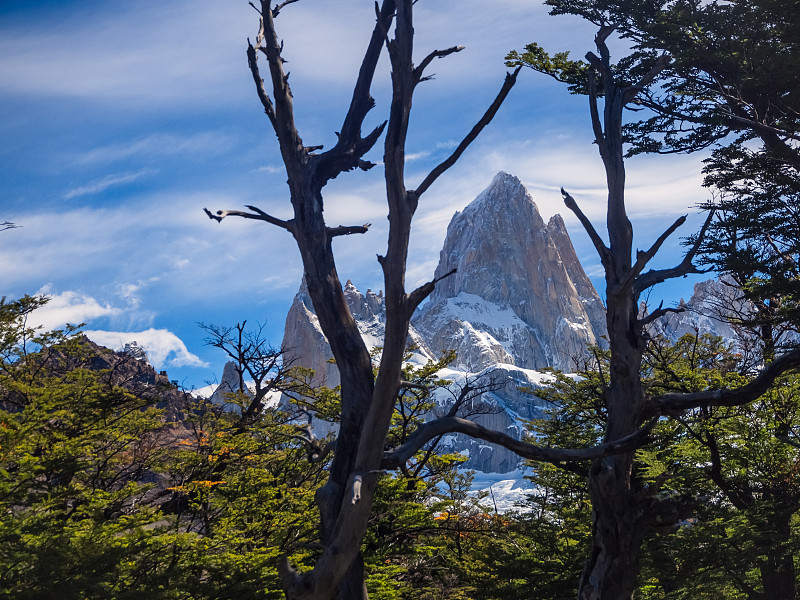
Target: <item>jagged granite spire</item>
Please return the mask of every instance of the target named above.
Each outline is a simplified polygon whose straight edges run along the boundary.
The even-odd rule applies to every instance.
[[[501,171],[475,200],[451,220],[435,277],[440,277],[456,268],[457,272],[438,283],[427,304],[413,322],[433,350],[457,349],[461,363],[473,370],[500,362],[535,369],[551,366],[569,371],[574,369],[573,359],[581,355],[588,344],[597,344],[606,333],[604,305],[580,264],[559,214],[545,224],[533,199],[517,177]]]

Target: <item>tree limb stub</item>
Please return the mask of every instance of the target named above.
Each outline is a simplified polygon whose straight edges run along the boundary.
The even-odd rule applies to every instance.
[[[341,226],[330,228],[332,227],[327,228],[328,235],[332,238],[338,236],[357,234],[363,234],[367,233],[371,225],[370,223],[366,223],[359,226]]]
[[[417,197],[421,196],[443,173],[453,166],[467,148],[477,137],[480,133],[491,121],[499,109],[501,105],[516,82],[517,76],[522,67],[518,66],[512,73],[507,73],[502,87],[495,99],[482,117],[457,147],[451,155],[434,168],[418,187],[413,192]]]
[[[469,420],[453,416],[446,416],[423,424],[411,435],[405,444],[384,453],[381,468],[396,469],[408,460],[430,440],[447,433],[460,433],[505,447],[523,458],[556,464],[595,459],[630,450],[642,445],[655,424],[655,418],[634,433],[617,440],[589,448],[579,449],[570,449],[548,448],[520,441],[501,432],[489,429]]]
[[[752,382],[739,388],[731,389],[710,390],[683,394],[674,393],[655,396],[646,403],[646,413],[652,415],[669,415],[704,406],[739,406],[749,403],[763,395],[777,378],[785,373],[800,367],[800,349],[796,349],[786,353],[767,365]]]
[[[220,210],[216,211],[216,215],[206,208],[203,209],[206,215],[211,219],[220,222],[227,216],[236,216],[248,219],[261,220],[282,228],[294,234],[295,228],[293,219],[287,221],[276,218],[253,206],[245,206],[254,212],[250,213],[236,210]]]

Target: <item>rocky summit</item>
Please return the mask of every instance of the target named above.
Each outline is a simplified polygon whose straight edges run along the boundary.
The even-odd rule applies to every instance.
[[[605,311],[602,301],[581,266],[560,215],[553,216],[548,223],[544,222],[532,197],[517,177],[500,171],[486,190],[451,220],[435,274],[436,279],[456,270],[438,283],[428,302],[412,322],[434,352],[449,349],[457,350],[459,363],[472,371],[498,363],[512,364],[529,370],[550,367],[571,371],[588,346],[600,343],[606,334]]]
[[[486,190],[451,220],[435,277],[456,271],[439,282],[429,300],[413,319],[408,342],[417,349],[412,360],[421,363],[439,356],[443,350],[456,350],[457,360],[442,376],[459,385],[482,376],[498,383],[479,400],[484,410],[471,418],[484,425],[520,438],[525,420],[541,416],[545,402],[529,392],[546,384],[545,377],[536,370],[551,366],[569,372],[588,345],[601,343],[606,332],[604,305],[581,267],[560,215],[556,215],[545,224],[530,193],[516,177],[501,171]],[[316,384],[336,385],[340,379],[303,282],[287,316],[283,346],[288,361],[314,369]],[[369,290],[363,295],[349,280],[344,290],[348,305],[368,346],[381,346],[386,318],[382,293]],[[486,472],[512,472],[520,462],[516,455],[502,448],[460,436],[448,436],[442,441],[447,450],[461,452],[469,456],[467,467]],[[445,396],[436,401],[446,405]]]

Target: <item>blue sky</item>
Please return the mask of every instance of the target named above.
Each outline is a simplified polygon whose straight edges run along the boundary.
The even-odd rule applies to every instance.
[[[136,0],[131,2],[4,0],[0,5],[0,217],[21,227],[0,233],[0,296],[44,292],[53,300],[36,318],[47,327],[83,321],[92,338],[113,348],[134,339],[146,347],[155,366],[186,385],[199,387],[219,374],[225,357],[205,344],[197,322],[231,325],[240,320],[265,322],[272,344],[280,345],[285,316],[301,277],[299,255],[288,233],[261,223],[226,218],[220,225],[203,215],[203,207],[234,209],[251,203],[279,217],[291,216],[276,140],[255,94],[245,56],[246,38],[257,32],[257,15],[245,0]],[[462,159],[426,195],[416,217],[410,252],[408,287],[431,278],[449,219],[487,186],[498,169],[515,174],[529,187],[545,219],[559,211],[564,217],[586,271],[601,289],[599,262],[575,218],[564,209],[558,189],[567,187],[599,229],[604,221],[604,174],[591,138],[586,102],[542,75],[526,71],[496,119]],[[495,95],[504,77],[503,55],[535,40],[551,51],[570,50],[579,57],[592,48],[593,27],[571,17],[550,17],[541,3],[530,0],[420,0],[415,16],[418,60],[433,49],[463,44],[467,49],[431,66],[436,78],[417,89],[408,154],[408,180],[412,187],[462,138]],[[285,47],[301,135],[306,143],[330,146],[341,121],[374,17],[373,0],[303,0],[284,9],[277,22]],[[700,156],[639,157],[628,163],[628,202],[639,245],[645,247],[679,214],[693,214],[680,235],[695,231],[702,220],[693,207],[708,196],[700,185]],[[335,244],[340,275],[364,290],[382,288],[375,255],[384,251],[386,224],[380,166],[367,173],[346,174],[326,187],[326,214],[331,225],[374,223],[368,235],[338,238]],[[384,59],[373,92],[379,102],[369,121],[375,125],[386,117],[389,69]],[[654,294],[669,304],[691,294],[692,278],[658,289]],[[666,247],[656,265],[667,266],[681,258],[678,242]],[[369,158],[380,161],[381,143]]]

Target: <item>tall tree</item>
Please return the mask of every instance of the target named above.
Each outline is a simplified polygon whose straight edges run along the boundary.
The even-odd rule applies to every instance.
[[[639,313],[639,300],[642,293],[659,283],[697,271],[693,263],[713,214],[709,218],[681,262],[672,268],[644,270],[665,241],[686,219],[681,217],[661,234],[648,250],[633,252],[633,228],[628,218],[625,204],[624,121],[625,110],[634,104],[670,63],[666,56],[634,55],[613,65],[606,40],[617,29],[611,15],[594,11],[592,2],[575,2],[573,6],[566,1],[558,5],[569,5],[562,11],[587,14],[601,24],[595,43],[598,53],[588,52],[585,61],[571,61],[565,53],[549,57],[538,45],[530,44],[523,53],[509,54],[509,65],[525,65],[570,84],[573,91],[587,94],[595,141],[605,168],[608,192],[607,205],[607,245],[567,191],[562,192],[567,206],[575,213],[593,242],[605,271],[610,358],[607,384],[603,391],[607,415],[604,437],[606,443],[628,436],[653,416],[679,414],[686,410],[702,406],[742,405],[752,401],[763,393],[779,374],[800,365],[800,351],[795,350],[776,358],[751,383],[737,388],[651,395],[645,393],[640,374],[648,324],[673,309],[661,307],[643,318]],[[647,531],[662,524],[663,515],[672,512],[670,499],[653,497],[635,476],[633,469],[634,451],[628,451],[596,459],[589,472],[589,484],[593,513],[593,545],[582,578],[579,595],[584,599],[612,599],[631,598],[636,588],[640,547]]]
[[[786,326],[798,322],[798,238],[797,202],[800,191],[800,83],[795,75],[800,65],[800,5],[797,1],[763,0],[706,1],[702,0],[654,0],[646,2],[627,0],[547,0],[554,14],[578,14],[599,25],[612,24],[633,49],[630,60],[647,61],[664,54],[670,62],[648,89],[642,91],[634,102],[650,110],[624,126],[629,155],[645,152],[668,153],[712,149],[705,167],[706,185],[716,188],[717,194],[704,208],[717,210],[701,252],[705,260],[719,270],[733,274],[746,299],[755,306],[747,321],[762,323],[761,339],[770,357],[772,344]]]
[[[217,221],[233,216],[264,221],[289,231],[297,242],[310,295],[322,330],[329,342],[341,377],[341,415],[329,480],[317,494],[321,518],[322,550],[313,569],[299,574],[286,560],[281,567],[285,589],[289,599],[366,598],[360,549],[369,518],[377,481],[383,469],[397,469],[427,442],[449,432],[460,432],[504,445],[525,457],[557,462],[603,455],[635,442],[644,433],[633,431],[631,439],[609,438],[611,444],[575,451],[542,448],[487,429],[454,414],[420,425],[402,445],[388,451],[385,446],[397,394],[403,388],[402,369],[410,318],[418,305],[434,290],[435,279],[408,293],[405,287],[405,272],[411,221],[422,196],[457,160],[492,119],[515,82],[518,70],[508,75],[494,102],[448,158],[433,169],[415,189],[407,189],[404,176],[406,140],[414,90],[426,79],[425,70],[435,60],[460,51],[461,46],[429,52],[417,65],[413,60],[413,0],[383,0],[376,12],[376,22],[355,84],[351,103],[339,132],[337,144],[323,153],[318,146],[305,146],[296,127],[291,90],[284,69],[283,47],[276,33],[275,18],[292,0],[277,3],[261,0],[259,32],[254,45],[247,45],[248,61],[262,106],[277,136],[286,171],[294,217],[289,220],[280,220],[251,205],[249,211],[227,210],[206,213]],[[374,376],[369,353],[346,303],[330,243],[336,236],[366,233],[368,226],[327,226],[323,213],[322,189],[332,179],[355,168],[368,169],[374,166],[364,158],[385,130],[383,159],[389,224],[387,251],[378,258],[384,274],[386,322],[380,369]],[[388,52],[392,70],[392,97],[387,121],[364,136],[360,130],[374,103],[369,92],[379,56],[384,45]],[[258,65],[259,54],[267,59],[271,92],[267,92]]]

